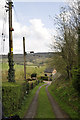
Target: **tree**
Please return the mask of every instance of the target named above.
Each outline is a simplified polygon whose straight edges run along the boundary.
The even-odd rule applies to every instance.
[[[78,39],[78,63],[75,69],[74,68],[73,77],[73,84],[74,88],[78,91],[80,97],[80,0],[78,3],[78,25],[77,29]]]
[[[56,54],[58,55],[54,58],[55,60],[55,66],[60,66],[57,69],[61,68],[61,66],[63,70],[64,72],[66,69],[66,72],[69,80],[70,79],[72,78],[72,71],[73,65],[74,67],[76,63],[77,65],[77,28],[76,30],[77,26],[78,17],[77,19],[77,17],[73,15],[75,10],[70,8],[70,6],[68,7],[62,7],[61,9],[61,13],[55,18],[55,22],[57,26],[57,34],[58,32],[57,36],[54,37],[56,42],[54,43],[56,44],[50,46],[55,49],[59,54]],[[62,67],[62,62],[64,64],[63,67]],[[76,24],[75,22],[76,20]],[[60,59],[57,59],[58,58]]]

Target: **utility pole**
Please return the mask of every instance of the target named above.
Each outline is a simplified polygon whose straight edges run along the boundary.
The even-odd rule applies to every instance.
[[[23,47],[24,59],[24,78],[26,81],[26,58],[25,45],[25,37],[23,37]]]
[[[14,76],[15,72],[14,68],[13,55],[13,44],[12,35],[12,31],[14,31],[14,29],[12,27],[12,10],[13,4],[12,0],[8,0],[8,1],[7,5],[9,6],[4,6],[8,8],[6,11],[9,11],[9,47],[8,60],[9,64],[8,77],[8,82],[15,82],[15,74]]]
[[[13,59],[13,46],[12,33],[13,30],[12,25],[12,10],[13,2],[11,2],[13,1],[9,2],[9,51]]]

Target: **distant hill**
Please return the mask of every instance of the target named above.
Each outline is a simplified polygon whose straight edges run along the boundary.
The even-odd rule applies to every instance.
[[[40,65],[45,63],[47,59],[51,57],[51,56],[56,54],[57,53],[49,52],[40,52],[42,53],[37,53],[29,54],[31,53],[26,54],[26,60],[27,64],[30,63],[31,64]],[[24,59],[23,54],[15,54],[13,55],[14,61],[16,64],[22,64],[23,66]],[[3,62],[7,62],[8,60],[8,55],[2,55],[2,58]]]

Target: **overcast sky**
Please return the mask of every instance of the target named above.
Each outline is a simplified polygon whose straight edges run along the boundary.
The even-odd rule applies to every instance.
[[[52,35],[56,34],[54,23],[54,20],[51,18],[54,18],[57,13],[58,15],[60,11],[60,7],[65,5],[65,3],[63,2],[30,2],[15,2],[14,0],[13,17],[13,26],[14,30],[13,35],[13,51],[15,54],[20,53],[18,54],[23,53],[23,37],[25,37],[26,41],[26,53],[27,51],[42,52],[47,52],[51,51],[49,46],[52,41]],[[4,9],[5,1],[5,0],[2,2],[0,0],[0,44],[1,48],[0,53],[3,52],[3,54],[8,53],[9,49],[8,31],[8,12],[6,13]],[[2,31],[5,35],[5,42],[3,42],[2,35],[1,37]]]

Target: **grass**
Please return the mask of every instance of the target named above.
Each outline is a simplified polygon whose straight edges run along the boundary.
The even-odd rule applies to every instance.
[[[55,116],[53,112],[52,107],[48,99],[48,98],[47,94],[45,90],[45,86],[43,86],[40,90],[38,101],[38,107],[37,112],[35,117],[38,118],[55,118]]]
[[[33,73],[37,73],[37,75],[38,77],[44,74],[44,72],[45,66],[39,66],[41,67],[33,66],[26,66],[26,77],[29,78],[30,78],[31,74]],[[23,65],[19,65],[15,64],[14,66],[15,72],[15,78],[16,82],[20,82],[19,83],[23,81],[24,81],[24,66]],[[8,82],[8,78],[7,80],[8,75],[8,71],[9,67],[8,68],[8,63],[3,63],[2,66],[2,82]],[[0,63],[0,65],[1,65],[1,64]]]
[[[57,80],[50,85],[48,89],[50,93],[53,97],[58,103],[63,110],[71,117],[69,118],[79,118],[78,114],[78,110],[79,104],[78,95],[74,88],[73,89],[72,82],[70,81],[65,80],[61,79],[63,80]]]
[[[18,110],[16,114],[20,116],[20,118],[23,118],[25,114],[26,114],[29,107],[36,92],[39,87],[43,84],[45,83],[41,83],[38,85],[32,90],[30,92],[25,98],[25,100],[24,100],[20,110],[19,111]]]

